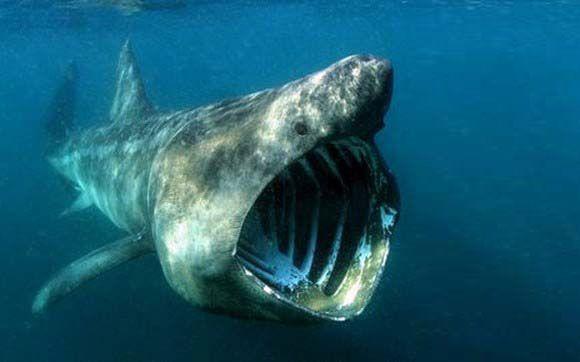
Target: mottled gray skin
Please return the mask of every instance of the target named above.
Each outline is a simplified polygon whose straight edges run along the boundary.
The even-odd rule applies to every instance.
[[[71,137],[49,157],[50,163],[80,191],[83,205],[94,204],[117,226],[131,234],[145,235],[140,242],[150,244],[150,250],[156,252],[167,280],[173,289],[190,303],[209,310],[243,317],[291,321],[326,319],[344,320],[361,312],[375,287],[388,251],[388,243],[381,247],[373,277],[355,308],[340,314],[325,313],[306,308],[271,291],[235,261],[236,246],[245,217],[265,186],[288,165],[321,144],[349,137],[369,141],[383,125],[383,117],[389,102],[392,84],[392,70],[389,61],[369,56],[350,56],[321,71],[280,87],[196,109],[167,113],[155,112],[146,98],[128,43],[122,53],[118,71],[117,92],[111,113],[112,122],[103,127],[87,130]],[[48,284],[36,299],[34,309],[38,312],[73,288],[55,287]],[[74,286],[110,267],[101,265],[98,270],[61,273],[54,277]],[[374,165],[373,176],[378,185],[386,184],[388,173],[375,147],[371,144],[369,151]],[[145,248],[139,247],[135,253],[140,256]],[[132,255],[126,255],[121,259],[128,260]]]

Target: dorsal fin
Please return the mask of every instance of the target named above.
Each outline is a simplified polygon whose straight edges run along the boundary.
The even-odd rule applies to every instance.
[[[139,69],[134,57],[130,42],[128,39],[122,47],[117,68],[116,91],[112,106],[110,112],[110,117],[113,122],[131,122],[151,115],[155,111],[148,99],[140,75]]]

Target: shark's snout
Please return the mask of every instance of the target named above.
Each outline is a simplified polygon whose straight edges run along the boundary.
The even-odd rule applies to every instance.
[[[338,84],[336,88],[340,90],[340,99],[339,103],[343,102],[346,109],[345,126],[345,131],[364,137],[375,133],[383,127],[384,123],[383,118],[390,104],[393,85],[393,69],[389,60],[372,56],[356,55],[347,58],[338,64],[333,76]]]
[[[300,109],[305,109],[307,115],[320,117],[313,122],[320,125],[322,132],[336,138],[354,136],[367,139],[384,126],[384,116],[389,106],[393,88],[393,69],[390,61],[378,57],[363,55],[355,55],[346,58],[321,71],[303,79],[299,89]]]
[[[372,103],[377,102],[386,105],[390,102],[393,80],[393,69],[390,61],[382,58],[368,55],[353,55],[342,60],[335,65],[334,74],[340,82],[343,87],[351,89],[357,92],[358,99],[362,101]]]

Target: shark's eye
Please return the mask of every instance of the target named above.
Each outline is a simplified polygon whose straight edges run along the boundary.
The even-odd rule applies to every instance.
[[[296,123],[295,122],[294,128],[296,132],[300,135],[306,135],[308,132],[308,128],[306,124],[304,122],[300,121]]]

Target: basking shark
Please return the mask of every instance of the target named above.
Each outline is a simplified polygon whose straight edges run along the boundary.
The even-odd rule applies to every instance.
[[[56,94],[47,126],[49,141],[46,158],[79,196],[65,214],[94,205],[129,236],[104,246],[75,261],[54,275],[35,297],[32,311],[39,312],[87,281],[125,262],[150,253],[156,253],[166,279],[172,289],[192,304],[209,311],[247,318],[294,322],[325,320],[343,321],[360,314],[368,303],[380,279],[388,254],[389,242],[399,215],[399,193],[395,179],[379,152],[373,137],[384,125],[384,118],[392,95],[393,71],[389,61],[371,56],[350,56],[318,72],[276,88],[198,108],[171,112],[160,112],[148,100],[129,41],[122,48],[117,70],[116,91],[107,124],[99,128],[73,132],[76,69],[71,67]]]

